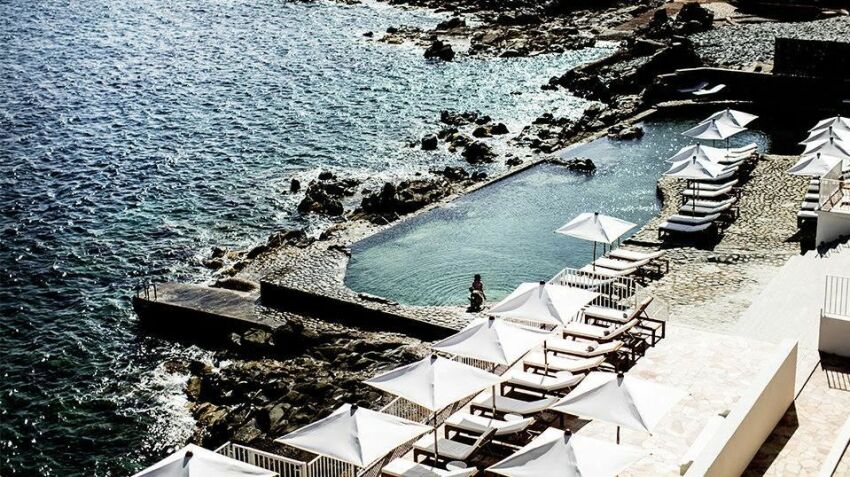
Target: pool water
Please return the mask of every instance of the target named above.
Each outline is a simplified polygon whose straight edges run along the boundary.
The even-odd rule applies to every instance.
[[[598,211],[642,225],[658,213],[661,205],[656,194],[656,181],[669,166],[665,159],[691,141],[679,134],[693,124],[679,119],[654,119],[643,122],[644,138],[631,141],[611,141],[605,138],[568,150],[564,157],[590,157],[597,165],[597,173],[590,175],[572,172],[560,166],[546,165],[535,167],[463,197],[444,207],[435,209],[354,244],[345,283],[351,288],[412,305],[455,305],[464,303],[473,274],[481,273],[489,301],[501,299],[522,282],[549,279],[564,267],[580,267],[592,261],[592,243],[556,234],[554,230],[582,212]],[[732,146],[756,141],[764,151],[769,141],[762,132],[748,131],[731,141]]]

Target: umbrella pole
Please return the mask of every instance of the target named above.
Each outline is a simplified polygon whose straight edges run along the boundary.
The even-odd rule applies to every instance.
[[[620,442],[620,426],[617,426],[616,438],[616,442],[619,446]]]
[[[437,467],[438,465],[438,446],[437,413],[435,410],[433,417],[433,422],[434,444],[434,466]]]
[[[492,385],[492,418],[495,419],[496,417],[496,385]]]
[[[595,268],[596,250],[596,243],[594,240],[593,245],[593,255],[592,268],[595,272]]]
[[[544,340],[543,346],[544,356],[544,374],[548,374],[548,355],[547,344],[547,340]]]

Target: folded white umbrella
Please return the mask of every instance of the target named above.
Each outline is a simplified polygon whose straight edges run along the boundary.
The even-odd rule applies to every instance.
[[[720,120],[710,119],[682,133],[685,137],[686,136],[701,140],[724,140],[747,129],[726,120]]]
[[[424,407],[434,413],[433,425],[435,452],[435,461],[438,454],[437,443],[437,412],[465,398],[473,395],[487,388],[495,386],[508,378],[484,371],[478,368],[437,356],[434,354],[419,361],[397,368],[374,377],[363,382],[369,385]]]
[[[719,111],[706,118],[703,122],[706,122],[712,120],[720,120],[728,122],[740,127],[744,127],[754,120],[758,118],[758,116],[748,113],[727,108],[727,109]]]
[[[536,283],[527,282],[522,284],[504,299],[489,309],[487,313],[496,316],[528,321],[557,326],[563,325],[573,320],[579,312],[600,294],[582,289],[542,282]]]
[[[132,477],[276,477],[277,473],[227,457],[195,445],[189,444],[157,463],[137,473]]]
[[[807,145],[811,143],[817,143],[828,140],[832,138],[845,143],[850,143],[850,131],[844,132],[835,129],[831,126],[826,128],[813,131],[809,134],[807,138],[800,142],[801,145]]]
[[[850,158],[850,143],[843,142],[833,137],[819,142],[807,143],[803,155],[811,154],[819,152],[837,157]]]
[[[842,163],[842,158],[817,152],[817,153],[804,156],[793,166],[787,172],[792,175],[815,177],[822,177],[834,169],[838,164]]]
[[[726,158],[727,150],[725,149],[697,144],[681,148],[678,152],[667,160],[667,162],[675,163],[695,157],[713,162],[718,163]]]
[[[679,390],[636,378],[625,376],[621,373],[599,372],[590,372],[576,388],[552,406],[552,410],[585,418],[597,419],[617,425],[617,442],[619,442],[619,428],[624,427],[635,430],[651,432],[666,413],[680,400],[684,397],[685,393]]]
[[[570,432],[549,427],[525,446],[510,456],[487,469],[489,472],[510,477],[613,477],[643,457],[645,452],[634,447],[616,445],[600,440],[576,435]]]
[[[387,455],[400,445],[431,431],[431,427],[392,415],[363,408],[355,405],[344,404],[328,416],[275,440],[280,443],[345,462],[364,468]]]
[[[545,331],[511,324],[491,317],[487,319],[479,319],[472,322],[463,330],[451,336],[432,345],[432,349],[460,356],[508,366],[513,364],[530,350],[539,345],[551,335]]]
[[[850,132],[850,118],[846,118],[839,115],[833,117],[827,118],[820,121],[813,127],[808,131],[811,132],[818,130],[826,129],[830,127],[837,131],[844,132]]]

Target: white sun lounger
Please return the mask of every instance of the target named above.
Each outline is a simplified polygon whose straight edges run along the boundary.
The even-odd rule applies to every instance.
[[[664,251],[648,252],[644,252],[623,248],[618,248],[613,250],[608,254],[610,257],[625,260],[629,260],[637,262],[644,261],[644,260],[649,261],[660,258],[664,255]]]
[[[570,337],[587,339],[602,342],[614,341],[638,324],[639,319],[633,319],[616,327],[607,327],[575,322],[567,323],[563,328],[563,333],[565,338]]]
[[[477,474],[477,467],[471,467],[466,469],[454,470],[450,471],[411,461],[407,459],[397,458],[382,468],[380,475],[390,477],[470,477]]]
[[[691,207],[695,205],[697,207],[707,207],[705,208],[719,207],[725,205],[730,205],[734,204],[738,200],[734,197],[731,197],[721,200],[698,199],[696,200],[690,199],[685,201],[682,207]]]
[[[445,421],[446,432],[455,431],[461,431],[471,434],[483,434],[492,430],[495,436],[505,436],[515,434],[523,431],[536,421],[532,417],[507,421],[479,415],[475,415],[467,413],[455,413]]]
[[[611,283],[616,279],[612,278],[600,278],[588,275],[584,275],[582,276],[569,274],[560,278],[560,284],[579,288],[590,289],[594,289]]]
[[[526,417],[542,412],[546,410],[558,401],[559,397],[550,397],[538,399],[531,401],[526,401],[508,397],[501,395],[496,395],[496,412],[502,414],[514,414]],[[488,392],[478,395],[471,403],[471,409],[489,412],[493,409],[493,403],[492,394]]]
[[[451,461],[466,461],[472,457],[493,435],[495,431],[492,430],[478,436],[474,443],[468,444],[446,438],[437,438],[437,455],[441,458]],[[414,455],[414,461],[418,461],[420,455],[434,455],[434,440],[433,435],[425,435],[413,444]]]
[[[639,261],[631,261],[605,257],[600,257],[592,263],[601,267],[614,270],[633,270],[642,266],[649,262],[649,260]]]
[[[679,92],[684,93],[693,93],[693,92],[705,89],[710,84],[707,82],[703,81],[691,87],[682,88],[678,89]]]
[[[804,197],[804,201],[809,202],[814,202],[819,201],[819,193],[806,193]]]
[[[733,178],[733,179],[726,181],[718,183],[704,183],[700,182],[697,186],[690,186],[687,190],[697,189],[701,191],[711,191],[724,189],[728,187],[732,187],[738,184],[738,180]]]
[[[686,197],[709,198],[714,198],[723,196],[732,192],[733,187],[730,186],[725,188],[713,191],[697,190],[690,188],[686,189],[682,191],[682,195]]]
[[[696,96],[702,96],[715,94],[724,89],[727,86],[724,84],[719,84],[707,89],[706,88],[700,89],[691,93]]]
[[[610,353],[618,351],[625,344],[621,341],[613,341],[601,344],[591,341],[582,341],[561,339],[555,338],[546,341],[547,351],[558,354],[565,354],[585,358],[590,358],[604,356]]]
[[[734,157],[746,157],[756,152],[758,147],[756,143],[753,142],[743,146],[732,148],[727,149],[726,158]]]
[[[819,193],[820,187],[819,183],[810,183],[808,186],[807,190],[807,194],[810,193]]]
[[[691,233],[695,233],[705,231],[712,227],[715,224],[712,222],[695,225],[691,225],[673,222],[664,222],[659,227],[659,235],[663,231],[668,232]]]
[[[522,371],[515,371],[510,374],[509,379],[502,384],[503,391],[506,388],[521,389],[542,394],[542,395],[553,394],[561,394],[566,391],[575,386],[583,379],[584,375],[580,374],[576,374],[566,371],[561,371],[550,374],[539,374]]]
[[[732,204],[725,204],[720,206],[712,207],[686,206],[682,206],[679,211],[680,214],[697,214],[705,216],[715,214],[720,214],[728,210],[732,207]]]
[[[804,211],[815,211],[819,203],[815,202],[805,201],[801,203],[801,210]]]
[[[817,212],[813,210],[801,210],[797,213],[798,223],[804,220],[818,219],[817,218]]]
[[[562,356],[546,356],[545,360],[542,352],[533,352],[523,359],[523,364],[525,369],[532,369],[545,370],[554,372],[567,371],[574,374],[590,371],[601,365],[604,361],[604,356],[599,356],[588,358],[582,358]]]
[[[703,216],[696,216],[677,214],[672,215],[668,218],[667,222],[672,223],[676,223],[690,225],[697,225],[707,223],[712,223],[720,217],[719,213]]]
[[[593,264],[587,264],[579,270],[586,273],[591,273],[601,275],[613,277],[617,277],[626,276],[636,272],[638,268],[634,267],[629,269],[619,270],[614,270],[599,266],[595,266],[595,268]]]

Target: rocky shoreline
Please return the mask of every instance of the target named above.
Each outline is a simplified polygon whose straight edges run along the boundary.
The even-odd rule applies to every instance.
[[[374,190],[354,179],[325,172],[305,185],[293,179],[289,194],[302,194],[297,213],[305,217],[317,216],[333,224],[318,234],[308,234],[307,229],[283,230],[271,236],[266,242],[243,252],[215,248],[202,264],[216,272],[214,286],[256,292],[258,262],[288,249],[304,249],[318,242],[333,244],[386,225],[447,198],[471,191],[490,178],[476,166],[499,161],[512,168],[530,164],[516,155],[501,155],[489,142],[497,137],[530,154],[532,162],[554,159],[549,155],[582,139],[601,134],[624,140],[640,137],[642,130],[623,121],[648,108],[653,102],[652,82],[657,74],[685,67],[719,63],[712,54],[703,55],[714,34],[712,13],[695,4],[679,10],[678,14],[656,13],[620,32],[625,41],[614,56],[541,81],[541,88],[555,94],[562,88],[594,102],[577,120],[546,112],[517,132],[477,111],[444,111],[438,119],[439,128],[411,146],[430,151],[442,147],[458,154],[459,165],[418,173],[416,177],[398,182],[388,182]],[[274,335],[256,330],[232,336],[211,362],[169,362],[165,368],[188,376],[186,390],[197,425],[192,441],[210,448],[232,441],[280,453],[273,439],[324,415],[344,401],[379,408],[385,398],[359,383],[381,370],[411,361],[427,353],[427,344],[409,336],[366,330],[286,313],[284,332]],[[425,48],[423,55],[439,61],[452,61],[458,53],[453,45],[468,44],[467,55],[511,57],[557,52],[589,46],[602,32],[631,21],[661,6],[662,2],[650,0],[635,4],[603,3],[590,10],[575,10],[562,1],[538,2],[518,0],[507,2],[447,0],[392,0],[388,3],[452,12],[454,16],[430,32],[398,26],[379,38],[370,31],[366,35],[388,43],[413,42]],[[575,158],[561,162],[578,173],[593,173],[592,161]]]

